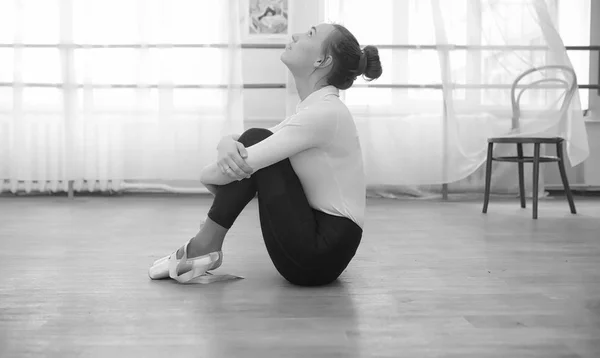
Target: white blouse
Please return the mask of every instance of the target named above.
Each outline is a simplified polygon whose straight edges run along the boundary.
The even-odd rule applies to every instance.
[[[270,129],[274,134],[268,138],[248,148],[247,164],[256,171],[278,162],[284,158],[289,158],[293,168],[299,178],[311,207],[330,215],[348,217],[363,229],[366,203],[366,188],[362,152],[355,123],[349,110],[339,97],[339,90],[332,86],[327,86],[311,94],[297,106],[296,113]]]

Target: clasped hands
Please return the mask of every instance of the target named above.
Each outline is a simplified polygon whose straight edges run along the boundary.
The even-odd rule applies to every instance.
[[[235,140],[231,137],[224,137],[219,143],[217,148],[218,152],[217,165],[223,174],[234,180],[239,181],[250,177],[254,170],[247,164],[245,159],[248,157],[247,151],[243,144]]]

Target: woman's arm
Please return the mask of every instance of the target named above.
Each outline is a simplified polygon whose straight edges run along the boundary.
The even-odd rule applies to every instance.
[[[230,177],[222,173],[218,166],[216,162],[214,162],[204,168],[201,173],[200,180],[210,191],[209,185],[225,185],[230,183],[235,180]]]
[[[200,180],[207,188],[211,193],[215,194],[216,190],[216,186],[228,184],[234,181],[231,177],[223,173],[219,166],[218,162],[214,162],[207,166],[201,171]],[[223,137],[218,144],[217,148],[220,152],[222,145],[230,144],[232,141],[235,142],[240,139],[240,135],[236,134],[231,134]]]
[[[238,141],[241,135],[237,134],[230,134],[232,135],[227,135],[221,138],[220,142],[219,143],[224,140],[231,139],[235,141]]]
[[[309,149],[319,147],[324,147],[330,144],[337,132],[339,121],[338,114],[334,108],[325,104],[321,106],[316,106],[300,111],[284,123],[282,123],[274,134],[247,149],[248,156],[246,162],[254,172]]]
[[[213,196],[215,196],[217,192],[218,187],[217,185],[209,184],[203,184]]]
[[[305,150],[327,144],[333,139],[337,131],[338,121],[337,113],[329,108],[314,107],[298,113],[283,125],[272,135],[260,142],[247,148],[248,155],[246,162],[254,172],[288,158]],[[204,168],[201,174],[201,180],[204,184],[225,185],[235,181],[231,177],[222,173],[216,162]]]

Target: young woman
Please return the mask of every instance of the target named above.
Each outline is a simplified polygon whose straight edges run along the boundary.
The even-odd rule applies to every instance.
[[[184,283],[220,266],[222,261],[222,245],[227,232],[246,205],[258,193],[259,214],[265,245],[275,267],[284,278],[295,285],[314,286],[331,283],[344,271],[355,254],[361,240],[365,213],[366,193],[361,149],[356,127],[349,110],[339,98],[339,90],[349,89],[357,77],[362,75],[369,80],[377,79],[382,73],[377,47],[368,46],[361,50],[355,37],[343,25],[321,24],[302,34],[294,34],[281,59],[294,77],[300,100],[296,113],[270,129],[249,129],[241,135],[224,137],[218,145],[218,161],[202,169],[201,180],[215,196],[207,218],[198,234],[176,252],[155,262],[148,272],[151,279],[171,278]]]

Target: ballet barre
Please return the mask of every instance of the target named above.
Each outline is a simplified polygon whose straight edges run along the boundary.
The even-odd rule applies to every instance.
[[[86,84],[82,83],[74,84],[46,83],[24,82],[0,82],[0,87],[17,87],[56,88],[97,89],[230,89],[238,87],[245,89],[284,89],[288,86],[284,83],[249,83],[240,85],[214,84],[108,84]],[[511,85],[501,84],[468,84],[450,83],[446,85],[440,84],[354,84],[352,88],[404,89],[435,89],[440,90],[447,86],[453,89],[510,89]],[[578,89],[596,89],[600,90],[600,84],[578,84]],[[541,89],[559,89],[563,87],[557,86],[547,85],[538,87]],[[521,85],[516,88],[525,87]]]
[[[232,45],[221,43],[208,43],[204,44],[184,43],[177,44],[155,43],[104,44],[51,43],[47,44],[37,43],[0,43],[0,48],[44,48],[67,49],[157,49],[184,48],[206,48],[227,49],[231,48],[252,49],[284,49],[287,43],[245,43]],[[547,46],[513,45],[468,45],[446,44],[430,44],[426,45],[418,44],[380,44],[375,46],[379,49],[406,50],[468,50],[505,51],[526,50],[546,51],[552,49]],[[565,46],[566,51],[600,51],[600,46],[594,45],[592,46]]]

